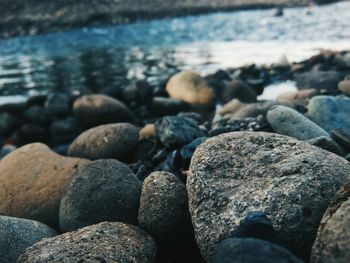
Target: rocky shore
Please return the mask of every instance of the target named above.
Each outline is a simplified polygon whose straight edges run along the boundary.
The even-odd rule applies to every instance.
[[[217,263],[248,262],[349,262],[350,214],[349,208],[350,196],[350,53],[325,51],[303,62],[290,64],[285,61],[272,65],[259,66],[253,65],[219,71],[205,77],[191,71],[184,71],[171,75],[162,86],[152,86],[144,80],[119,89],[106,89],[100,94],[76,94],[54,93],[35,95],[19,102],[0,103],[1,162],[0,166],[0,262],[212,262]],[[258,100],[266,85],[288,79],[296,81],[298,91],[282,93],[274,100]]]
[[[200,0],[196,1],[188,0],[187,1],[181,0],[169,1],[159,0],[147,1],[143,0],[113,1],[104,0],[82,1],[64,0],[54,1],[28,0],[24,1],[16,0],[4,0],[0,2],[0,10],[2,10],[2,15],[0,18],[0,37],[5,38],[13,36],[26,35],[34,35],[39,33],[52,32],[91,25],[121,24],[141,20],[206,13],[216,11],[226,11],[257,8],[288,7],[295,6],[303,6],[311,4],[322,4],[335,2],[337,1],[319,0],[314,1],[308,0],[232,0],[226,1]]]

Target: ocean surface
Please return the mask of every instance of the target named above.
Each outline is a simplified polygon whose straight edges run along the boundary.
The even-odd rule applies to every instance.
[[[315,6],[285,9],[283,17],[275,17],[273,9],[214,13],[210,14],[149,21],[125,25],[98,27],[89,27],[63,32],[0,40],[0,96],[29,94],[35,92],[60,91],[86,91],[97,92],[101,89],[123,87],[133,80],[145,79],[154,85],[160,85],[173,73],[181,69],[191,69],[206,75],[220,69],[231,68],[253,63],[260,64],[270,64],[276,62],[285,55],[290,62],[303,60],[317,53],[322,49],[343,50],[350,50],[350,1],[324,6]],[[275,83],[266,98],[270,98],[278,90],[295,88],[292,82]]]

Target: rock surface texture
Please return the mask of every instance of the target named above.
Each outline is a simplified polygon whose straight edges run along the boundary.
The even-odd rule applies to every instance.
[[[237,132],[220,135],[209,139],[199,146],[195,152],[191,161],[190,172],[187,182],[187,189],[189,197],[189,206],[197,242],[203,255],[208,260],[212,257],[214,246],[220,241],[240,231],[241,224],[247,217],[249,213],[259,212],[264,213],[271,224],[278,243],[303,256],[307,257],[310,252],[320,220],[330,201],[340,187],[350,181],[350,165],[345,159],[304,142],[280,135],[261,132]]]

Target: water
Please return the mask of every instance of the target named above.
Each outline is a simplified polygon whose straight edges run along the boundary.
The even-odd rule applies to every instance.
[[[222,68],[235,67],[250,63],[274,63],[284,54],[292,61],[299,61],[316,53],[321,49],[350,50],[350,2],[342,2],[332,5],[308,8],[292,8],[285,10],[285,15],[281,17],[272,17],[273,10],[258,10],[220,13],[136,23],[135,24],[82,29],[36,36],[14,38],[0,41],[0,95],[11,95],[24,94],[30,91],[60,90],[61,91],[84,90],[96,92],[104,88],[125,86],[130,81],[136,79],[146,79],[154,85],[160,85],[173,73],[180,69],[191,69],[206,74]]]

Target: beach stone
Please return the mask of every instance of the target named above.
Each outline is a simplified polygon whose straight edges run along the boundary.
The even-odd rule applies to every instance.
[[[308,89],[325,90],[328,92],[332,93],[336,93],[338,85],[338,84],[343,78],[341,74],[336,71],[312,71],[308,72],[299,74],[296,74],[295,78],[296,80],[298,89]]]
[[[155,122],[155,127],[156,133],[160,140],[163,145],[169,148],[180,146],[187,144],[193,141],[194,139],[205,136],[204,132],[200,129],[196,121],[192,119],[184,117],[172,116],[167,116]]]
[[[223,105],[219,112],[219,114],[223,115],[229,113],[234,113],[236,112],[248,104],[244,103],[237,99],[232,99],[232,100]]]
[[[344,80],[340,82],[339,81],[338,88],[338,89],[344,93],[345,95],[350,96],[350,79],[345,79],[347,80]]]
[[[133,151],[137,144],[139,139],[139,132],[138,128],[131,124],[127,123],[118,123],[116,124],[108,124],[89,129],[77,137],[72,143],[68,150],[68,155],[74,157],[79,157],[93,160],[113,158],[123,160],[127,158],[129,154]]]
[[[5,112],[0,112],[0,135],[8,136],[9,135],[18,127],[19,127],[21,123],[20,122],[19,120],[9,113]]]
[[[192,235],[190,216],[188,210],[188,201],[186,187],[175,175],[165,172],[153,172],[143,182],[138,219],[140,226],[144,229],[156,239],[160,246],[167,247],[182,244],[189,240],[188,236]]]
[[[310,263],[345,263],[350,262],[350,245],[349,241],[350,237],[350,185],[341,188],[337,194],[336,197],[331,203],[323,217],[320,224],[316,240],[313,246]]]
[[[316,124],[300,113],[293,109],[282,105],[278,105],[270,108],[267,114],[267,119],[270,125],[275,132],[280,134],[285,135],[296,138],[300,140],[308,140],[322,136],[329,136],[329,134],[324,130]]]
[[[47,112],[44,107],[38,106],[40,105],[34,105],[30,107],[25,111],[24,111],[23,115],[25,119],[35,124],[43,126],[47,126],[50,123],[51,119],[50,115]]]
[[[22,125],[18,130],[13,133],[13,137],[16,138],[16,143],[19,147],[20,146],[30,143],[37,142],[41,142],[45,143],[49,142],[49,135],[47,131],[42,127],[38,125],[29,123]]]
[[[106,124],[120,122],[133,122],[134,118],[132,113],[125,104],[118,100],[108,96],[104,95],[86,95],[79,98],[74,102],[73,106],[73,110],[75,115],[81,122],[83,124],[89,127],[97,126],[102,124]]]
[[[83,159],[63,157],[51,151],[47,146],[40,143],[32,143],[15,150],[3,158],[0,163],[0,214],[10,216],[37,220],[53,227],[58,227],[58,215],[61,196],[66,180],[71,177],[77,168],[89,161]]]
[[[183,101],[179,99],[162,97],[154,97],[152,100],[151,106],[151,110],[153,114],[157,116],[174,115],[182,111],[185,111],[189,109],[189,105],[187,104]]]
[[[278,243],[305,258],[309,255],[317,230],[318,225],[331,199],[340,187],[350,181],[350,165],[345,159],[304,142],[286,136],[263,132],[234,132],[224,134],[208,139],[197,148],[191,160],[190,173],[187,179],[187,189],[189,197],[189,207],[197,242],[205,259],[210,260],[215,246],[218,242],[237,233],[241,232],[242,223],[253,212],[264,213],[271,224]]]
[[[306,141],[312,145],[319,147],[330,152],[332,152],[338,155],[342,155],[342,151],[338,144],[331,138],[328,136],[321,136]]]
[[[70,99],[68,95],[61,93],[52,93],[50,94],[49,94],[45,102],[45,106],[46,112],[50,114],[51,115],[64,115],[69,113],[70,109]]]
[[[298,106],[298,105],[305,106],[310,98],[315,97],[313,96],[319,95],[320,92],[318,90],[314,89],[304,89],[306,90],[302,90],[287,92],[280,94],[276,99],[277,102],[281,102],[281,103],[285,102]]]
[[[77,231],[67,233],[51,238],[40,241],[26,250],[24,254],[18,259],[18,263],[49,262],[116,262],[151,263],[155,262],[156,252],[156,245],[153,239],[144,231],[138,227],[118,222],[104,222],[99,224],[94,225],[83,228]]]
[[[139,133],[140,139],[150,138],[154,138],[156,135],[155,129],[155,125],[153,124],[147,124],[141,129],[140,129]]]
[[[58,120],[52,123],[50,127],[50,131],[52,136],[52,139],[55,144],[59,144],[68,143],[75,139],[84,129],[76,118],[76,117],[72,116],[64,119]]]
[[[230,81],[225,81],[223,87],[222,91],[220,93],[220,98],[223,103],[227,103],[233,99],[237,99],[242,102],[245,103],[257,102],[257,95],[254,90],[243,82],[238,80],[232,80]]]
[[[301,263],[303,262],[286,249],[276,244],[266,241],[258,239],[252,238],[229,238],[220,242],[216,247],[214,256],[213,263]]]
[[[30,247],[44,238],[54,237],[57,233],[51,228],[39,222],[26,219],[17,218],[5,216],[0,216],[0,262],[7,263],[16,262],[19,256],[24,252],[26,248]]]
[[[13,151],[17,149],[17,147],[13,145],[9,144],[6,144],[2,146],[0,150],[0,159],[4,158],[7,155]]]
[[[128,166],[116,160],[107,159],[94,161],[77,169],[71,179],[67,182],[62,196],[59,214],[60,224],[60,228],[62,232],[67,232],[103,221],[117,221],[132,224],[136,224],[137,220],[137,216],[142,184],[133,173]]]
[[[215,93],[212,87],[208,84],[206,80],[196,73],[191,71],[182,71],[172,76],[169,80],[166,85],[166,90],[170,97],[181,100],[189,104],[194,105],[207,104],[211,104],[215,103]]]
[[[308,108],[307,114],[309,118],[328,132],[330,132],[334,129],[338,129],[342,130],[347,133],[350,133],[350,98],[343,97],[323,96],[316,96],[311,99],[308,105],[307,110]]]
[[[249,117],[256,117],[260,115],[266,117],[268,111],[271,106],[282,104],[275,101],[266,101],[264,102],[260,102],[247,104],[231,114],[231,118],[240,119],[246,118]]]

